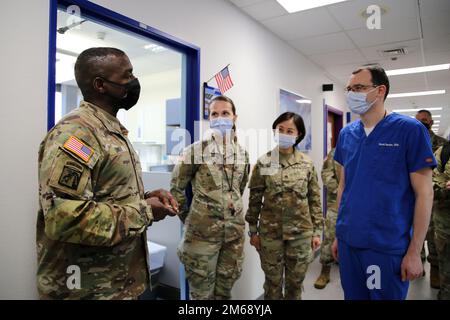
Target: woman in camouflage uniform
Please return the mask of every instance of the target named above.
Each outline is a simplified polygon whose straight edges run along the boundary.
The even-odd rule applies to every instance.
[[[294,113],[286,112],[279,116],[273,124],[278,142],[278,147],[261,157],[258,161],[253,170],[249,186],[250,190],[249,208],[245,218],[249,225],[250,242],[259,252],[262,268],[265,274],[265,281],[264,285],[265,299],[301,299],[302,285],[309,264],[312,260],[312,250],[319,249],[321,242],[320,237],[323,221],[320,198],[320,191],[317,175],[312,160],[295,148],[305,136],[305,128],[302,117]]]
[[[179,202],[182,211],[179,215],[184,224],[184,234],[178,250],[178,256],[184,265],[189,286],[191,299],[230,299],[232,287],[241,274],[243,258],[243,248],[245,224],[243,210],[242,194],[248,181],[249,167],[248,153],[238,144],[234,133],[235,129],[236,111],[232,100],[222,95],[212,100],[210,107],[210,125],[214,132],[211,138],[195,143],[186,148],[181,160],[173,170],[171,185],[171,192]],[[193,197],[190,207],[187,206],[185,191],[189,183],[192,185]]]

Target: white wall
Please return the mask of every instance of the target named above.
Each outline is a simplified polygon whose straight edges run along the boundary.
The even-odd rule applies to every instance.
[[[227,93],[236,103],[239,116],[238,126],[242,128],[269,128],[278,113],[277,98],[279,88],[299,93],[313,100],[312,115],[312,136],[313,150],[311,154],[318,170],[321,166],[323,145],[323,95],[320,85],[333,82],[324,76],[321,70],[293,49],[224,0],[130,0],[126,1],[112,0],[95,0],[94,2],[201,47],[201,82],[207,80],[224,66],[231,62],[230,69],[235,86]],[[48,0],[35,0],[25,2],[7,2],[1,6],[0,32],[3,43],[3,59],[5,75],[1,80],[1,89],[9,94],[3,96],[0,121],[2,145],[5,149],[0,168],[1,181],[9,181],[1,187],[1,208],[0,251],[1,257],[0,298],[35,298],[35,225],[37,206],[37,149],[46,129],[47,66],[48,28]],[[233,290],[233,296],[237,299],[254,299],[262,294],[263,275],[256,252],[246,243],[246,256],[243,274]],[[344,105],[340,97],[328,94],[327,103],[338,108]],[[339,94],[343,90],[335,85],[335,92]]]
[[[35,240],[35,226],[38,204],[37,165],[37,154],[39,145],[46,132],[47,113],[47,68],[48,46],[48,1],[37,0],[35,1],[3,1],[0,16],[0,37],[2,45],[1,69],[4,73],[0,80],[2,95],[2,105],[0,109],[0,143],[2,147],[0,171],[0,291],[0,299],[32,299],[37,296],[35,282],[36,259]]]
[[[138,104],[130,110],[126,112],[126,120],[124,125],[130,130],[134,128],[135,130],[130,131],[129,137],[132,142],[139,141],[150,141],[161,144],[166,144],[166,100],[181,97],[181,79],[182,81],[181,68],[148,75],[140,76],[139,80],[141,84],[141,95]],[[142,138],[138,140],[136,130],[141,125],[142,129]],[[147,118],[147,122],[142,120]],[[152,121],[148,121],[150,118]]]
[[[230,70],[235,85],[227,94],[235,101],[239,117],[237,126],[244,129],[255,128],[268,129],[278,113],[277,100],[279,87],[304,95],[313,100],[312,115],[313,122],[312,129],[313,148],[311,155],[316,164],[316,168],[320,169],[323,157],[323,102],[324,96],[321,90],[322,83],[333,83],[330,79],[326,78],[321,70],[293,49],[241,12],[230,3],[223,0],[154,0],[150,1],[138,0],[121,1],[117,0],[95,0],[94,2],[196,45],[201,48],[201,82],[206,81],[228,63],[231,63]],[[260,269],[259,258],[254,250],[246,241],[244,271],[233,291],[233,296],[237,299],[254,299],[262,294],[263,274]],[[327,103],[340,109],[344,104],[343,99],[337,95],[327,94]],[[335,85],[335,93],[343,92],[342,87]]]

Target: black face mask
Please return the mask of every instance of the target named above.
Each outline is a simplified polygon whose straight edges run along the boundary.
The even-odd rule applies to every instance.
[[[422,121],[421,122],[429,131],[431,129],[431,125],[429,123]]]
[[[107,94],[114,99],[114,103],[119,107],[128,110],[134,106],[138,102],[140,94],[141,87],[138,79],[136,78],[125,84],[119,84],[106,79],[101,78],[105,81],[116,86],[123,88],[125,92],[124,96],[119,98],[115,96]]]

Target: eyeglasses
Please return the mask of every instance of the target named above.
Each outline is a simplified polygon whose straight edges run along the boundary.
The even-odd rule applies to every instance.
[[[369,88],[375,88],[379,86],[377,85],[368,85],[356,84],[358,85],[350,86],[345,88],[345,92],[348,93],[350,91],[356,92],[360,92],[364,91]]]

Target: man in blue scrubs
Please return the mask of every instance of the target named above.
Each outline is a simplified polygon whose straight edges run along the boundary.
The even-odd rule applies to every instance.
[[[343,166],[338,192],[339,212],[336,227],[336,239],[333,245],[333,255],[339,262],[341,281],[346,299],[406,299],[410,280],[416,279],[422,275],[423,269],[420,255],[430,219],[433,198],[432,179],[432,170],[436,164],[427,130],[421,123],[410,117],[388,112],[385,108],[384,102],[389,92],[389,81],[384,69],[377,67],[366,67],[354,71],[347,86],[347,102],[351,111],[360,115],[361,119],[350,124],[341,131],[335,153],[335,160]]]

